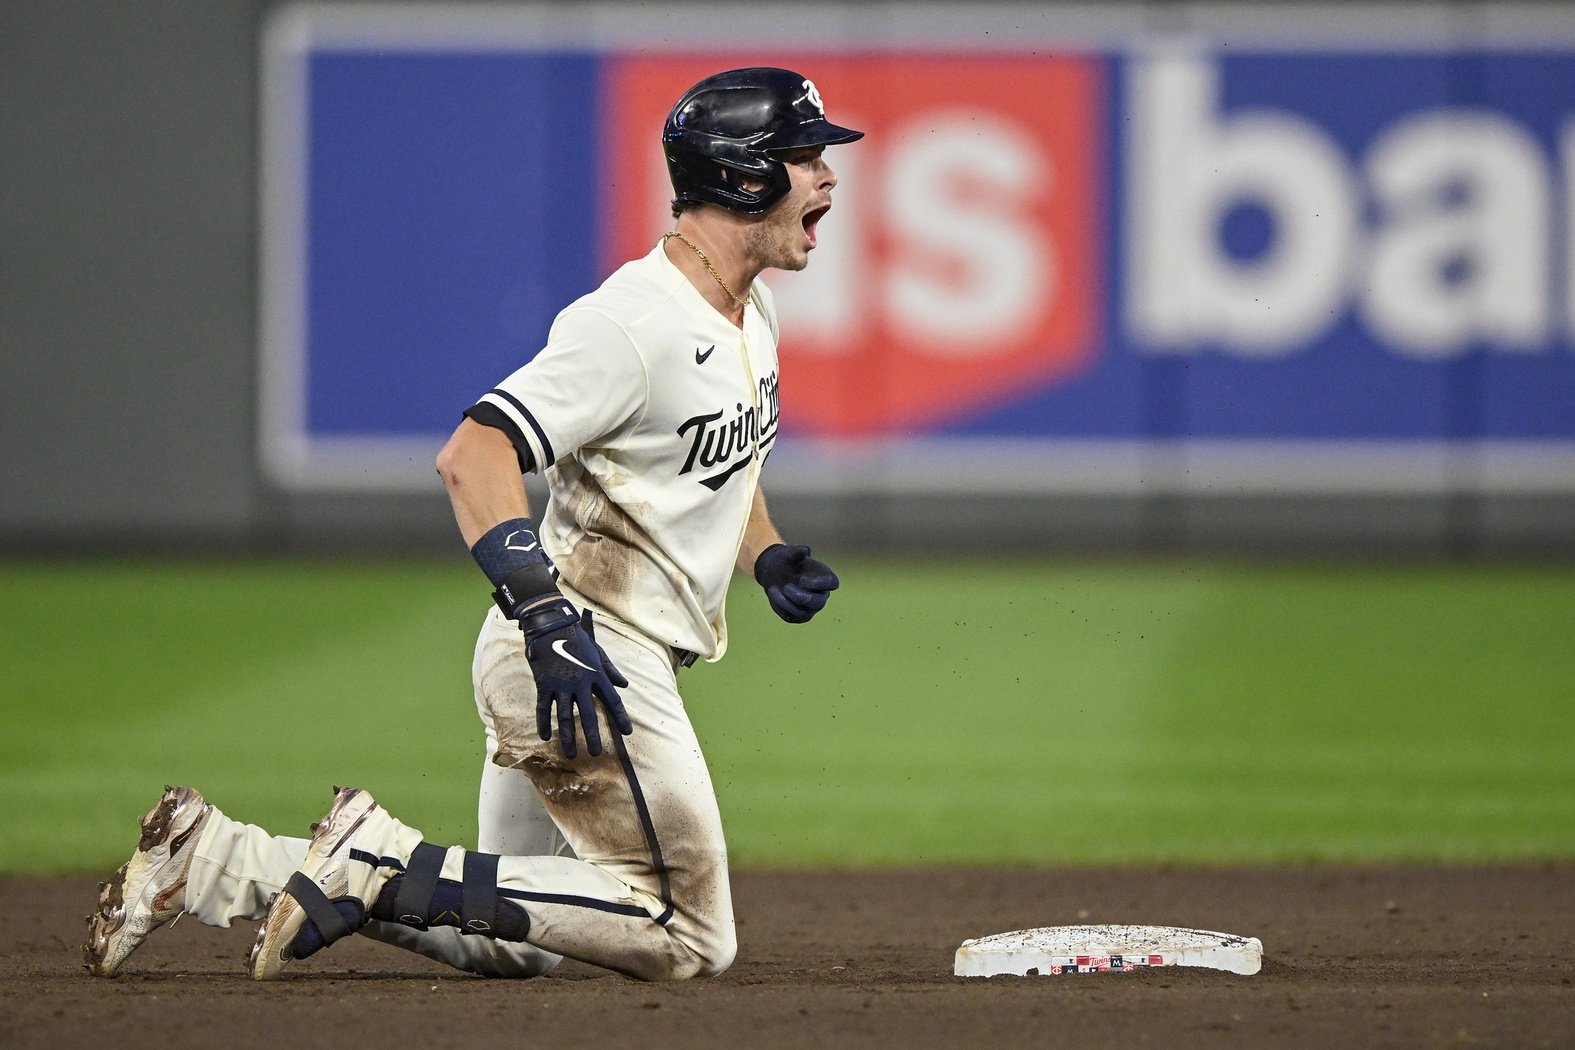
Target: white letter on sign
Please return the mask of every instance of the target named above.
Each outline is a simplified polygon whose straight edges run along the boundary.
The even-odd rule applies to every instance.
[[[885,297],[893,326],[913,345],[929,353],[963,355],[993,352],[998,339],[1020,335],[1056,293],[1056,261],[1026,212],[1030,193],[1046,193],[1054,172],[1032,143],[1013,127],[983,112],[924,116],[895,133],[887,175],[889,220],[886,228],[907,242],[893,254]]]
[[[1337,318],[1345,298],[1359,196],[1341,152],[1322,130],[1295,115],[1260,109],[1220,114],[1218,72],[1210,61],[1194,56],[1164,56],[1137,60],[1132,77],[1129,158],[1131,215],[1127,262],[1130,322],[1152,349],[1185,351],[1215,340],[1248,356],[1284,355],[1313,341]],[[1220,225],[1232,204],[1257,203],[1271,215],[1274,237],[1257,258],[1232,260],[1219,240]]]
[[[1458,110],[1415,116],[1386,131],[1369,153],[1367,172],[1381,210],[1363,302],[1373,332],[1399,352],[1422,358],[1451,356],[1484,341],[1506,349],[1542,349],[1546,343],[1551,294],[1548,264],[1550,212],[1546,164],[1541,150],[1525,131],[1497,114]]]

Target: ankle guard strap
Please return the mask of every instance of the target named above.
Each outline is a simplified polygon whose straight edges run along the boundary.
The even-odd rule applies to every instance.
[[[367,917],[362,903],[354,897],[343,897],[330,900],[312,878],[302,872],[298,871],[291,875],[284,888],[285,892],[295,900],[305,914],[310,926],[315,927],[316,937],[304,926],[290,946],[292,957],[299,959],[309,956],[322,948],[356,932],[366,923]]]
[[[416,846],[402,876],[396,876],[388,886],[399,883],[393,904],[395,921],[424,930],[430,923],[428,911],[440,880],[441,870],[447,850],[423,841]],[[374,916],[378,912],[374,906]]]
[[[498,855],[467,851],[464,858],[460,916],[460,927],[463,933],[492,935],[497,925],[500,899],[497,891]]]

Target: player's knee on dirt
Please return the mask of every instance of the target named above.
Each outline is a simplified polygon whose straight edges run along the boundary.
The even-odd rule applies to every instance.
[[[648,950],[630,957],[622,971],[636,979],[653,982],[672,982],[717,976],[726,971],[735,959],[737,947],[734,919],[729,907],[702,912],[690,909],[663,928],[668,936],[664,945],[650,944]]]
[[[694,933],[685,939],[685,946],[688,950],[682,960],[675,961],[674,972],[665,979],[674,980],[714,977],[726,971],[735,960],[737,949],[735,921],[730,909],[715,909],[703,915],[691,914],[691,925],[697,927]]]
[[[719,937],[713,944],[708,945],[701,957],[701,965],[692,976],[699,977],[715,977],[725,972],[732,964],[736,957],[737,948],[736,939],[732,931],[730,922],[725,938]]]
[[[720,976],[730,967],[736,956],[736,943],[730,935],[727,940],[705,945],[702,950],[691,947],[691,952],[682,959],[675,960],[671,971],[659,979],[677,981]]]
[[[656,983],[677,982],[718,976],[728,968],[733,960],[736,948],[732,943],[700,946],[693,945],[674,937],[666,951],[649,958],[629,960],[629,968],[623,971],[636,979]]]

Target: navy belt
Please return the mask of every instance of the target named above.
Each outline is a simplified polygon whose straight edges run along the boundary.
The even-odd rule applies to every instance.
[[[692,651],[670,646],[670,652],[674,663],[675,669],[691,667],[698,660],[698,654]]]

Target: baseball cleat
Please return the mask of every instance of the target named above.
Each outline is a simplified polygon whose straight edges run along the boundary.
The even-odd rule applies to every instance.
[[[383,885],[395,874],[361,858],[380,857],[380,852],[352,854],[351,841],[358,831],[376,833],[381,823],[398,826],[365,790],[337,787],[334,803],[322,820],[312,826],[313,838],[301,867],[272,899],[247,959],[253,976],[257,981],[277,978],[288,962],[300,959],[361,928],[368,920],[368,912]]]
[[[199,792],[189,787],[167,787],[158,804],[140,820],[141,836],[132,858],[101,885],[96,912],[87,917],[88,934],[82,950],[84,965],[90,974],[110,978],[153,931],[183,913],[185,888],[197,841],[212,809]]]

